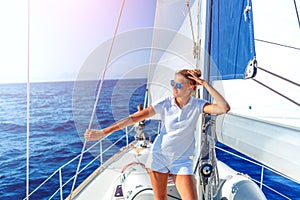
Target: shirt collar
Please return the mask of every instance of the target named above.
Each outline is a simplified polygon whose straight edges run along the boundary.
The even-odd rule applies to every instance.
[[[171,103],[172,106],[177,106],[178,108],[178,106],[175,101],[175,97],[173,95]],[[191,96],[188,102],[184,107],[186,107],[190,105],[191,104],[194,97],[192,96]]]

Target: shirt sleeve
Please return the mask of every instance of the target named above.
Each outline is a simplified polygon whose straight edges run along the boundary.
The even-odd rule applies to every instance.
[[[156,114],[161,114],[159,115],[163,114],[164,109],[165,105],[164,107],[167,98],[163,98],[159,99],[152,104],[152,106]]]
[[[209,103],[207,100],[201,99],[197,99],[199,105],[202,113],[203,113],[204,106]]]

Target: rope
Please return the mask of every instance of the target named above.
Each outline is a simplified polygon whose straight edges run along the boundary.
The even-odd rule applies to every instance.
[[[108,56],[106,61],[105,68],[101,77],[101,79],[94,105],[93,110],[89,124],[88,129],[91,129],[92,123],[93,122],[96,111],[96,109],[100,95],[102,86],[103,84],[105,75],[108,68],[108,64],[110,60],[111,55],[114,43],[121,19],[125,3],[125,0],[123,0],[122,3],[121,9],[119,14],[117,22],[112,40],[110,47]],[[85,138],[84,142],[78,164],[72,187],[69,199],[71,200],[72,198],[72,194],[74,190],[79,171],[83,156],[87,141]]]
[[[127,169],[128,168],[131,166],[135,165],[139,165],[143,167],[145,169],[147,169],[144,163],[138,162],[134,162],[130,163],[126,165],[122,168],[121,173],[124,173]]]
[[[192,37],[194,44],[194,49],[193,54],[195,59],[197,57],[199,52],[199,48],[196,42],[195,37],[193,25],[192,19],[190,6],[189,1],[190,0],[186,0],[186,6],[188,10],[190,25],[191,29]]]
[[[131,200],[133,200],[141,193],[148,190],[152,191],[154,189],[150,188],[145,188],[141,190],[135,194],[134,195]]]
[[[133,200],[141,193],[148,190],[150,191],[154,190],[151,188],[145,188],[141,190],[133,196],[131,200]],[[181,198],[179,198],[170,194],[167,194],[167,196],[173,198],[171,199],[181,200]]]
[[[26,109],[27,107],[26,116],[26,139],[26,199],[29,200],[29,155],[29,145],[30,139],[29,141],[30,133],[30,72],[29,74],[30,70],[30,0],[28,0],[28,14],[27,18],[28,22],[28,30],[27,43],[28,43],[27,50],[27,101],[26,99],[27,103]]]
[[[194,34],[193,25],[191,14],[190,3],[189,5],[189,0],[186,1],[186,6],[188,10],[189,17],[191,30],[192,34],[192,38],[194,42],[194,45],[196,43]]]

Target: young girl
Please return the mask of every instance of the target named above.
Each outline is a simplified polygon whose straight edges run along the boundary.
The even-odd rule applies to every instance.
[[[184,69],[179,71],[175,75],[174,80],[171,80],[171,85],[173,89],[173,96],[167,97],[159,100],[155,102],[147,108],[128,117],[123,119],[108,127],[101,130],[87,130],[84,137],[88,140],[97,140],[110,133],[124,128],[135,123],[146,119],[158,113],[161,117],[162,125],[160,133],[156,138],[152,146],[151,153],[147,162],[147,165],[154,194],[155,200],[167,200],[167,185],[169,175],[172,175],[175,185],[183,200],[193,200],[198,199],[195,179],[193,173],[193,161],[191,158],[194,153],[195,143],[194,132],[196,128],[198,119],[201,113],[218,114],[227,113],[230,109],[229,105],[223,97],[211,86],[204,80],[200,79],[201,71],[197,69],[192,70]],[[216,104],[211,104],[204,100],[196,98],[193,95],[198,85],[204,86],[209,93],[215,100]]]

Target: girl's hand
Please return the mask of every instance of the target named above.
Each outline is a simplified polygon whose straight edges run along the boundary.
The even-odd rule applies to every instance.
[[[85,139],[89,141],[96,140],[97,140],[104,137],[105,135],[106,137],[106,135],[103,130],[95,130],[87,129],[84,135]]]
[[[201,79],[195,75],[195,73],[191,70],[188,71],[188,73],[192,76],[189,76],[189,78],[195,81],[197,86],[200,85],[201,86],[205,84],[206,83],[205,80]]]

